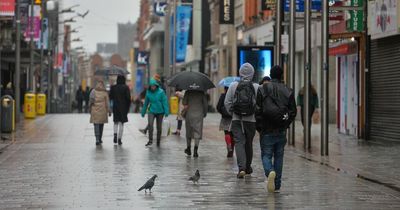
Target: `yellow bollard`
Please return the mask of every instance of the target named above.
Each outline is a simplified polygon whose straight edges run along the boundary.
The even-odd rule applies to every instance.
[[[24,97],[24,114],[25,118],[30,119],[34,119],[36,116],[36,95],[33,93],[26,93]]]
[[[178,97],[174,96],[173,96],[171,97],[170,98],[170,113],[173,114],[177,114],[179,109],[179,101]]]
[[[45,115],[46,113],[46,95],[42,93],[38,93],[40,94],[37,94],[37,98],[36,111],[38,115]]]

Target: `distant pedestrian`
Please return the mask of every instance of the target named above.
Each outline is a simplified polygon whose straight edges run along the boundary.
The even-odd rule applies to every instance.
[[[270,82],[271,80],[272,79],[268,76],[267,76],[263,77],[263,78],[259,83],[259,85],[262,85]]]
[[[236,154],[239,171],[236,178],[244,178],[245,174],[250,174],[254,171],[251,166],[253,155],[253,140],[256,130],[254,111],[255,113],[256,96],[258,84],[252,82],[254,74],[254,69],[252,65],[248,63],[246,63],[241,66],[239,71],[240,77],[240,82],[233,82],[228,89],[224,103],[226,108],[232,115],[231,131],[232,131],[235,143]]]
[[[76,94],[75,96],[78,108],[78,112],[81,113],[82,113],[83,106],[84,96],[84,92],[81,85],[80,87],[79,85],[78,91],[77,89]]]
[[[163,116],[167,117],[169,114],[169,108],[166,94],[159,86],[156,80],[150,79],[150,86],[146,93],[145,100],[143,107],[141,111],[141,115],[143,118],[147,112],[148,114],[148,122],[149,136],[149,140],[146,146],[152,145],[153,141],[153,134],[154,120],[156,120],[157,134],[157,146],[160,146],[162,128]]]
[[[283,163],[284,148],[287,142],[286,135],[286,130],[296,117],[296,105],[293,90],[282,83],[283,71],[280,66],[274,66],[271,70],[270,76],[271,74],[272,81],[259,87],[257,95],[257,110],[256,108],[257,128],[261,137],[260,141],[262,162],[263,164],[265,176],[267,177],[267,188],[269,192],[278,192],[281,187],[281,182]]]
[[[203,134],[203,120],[207,114],[208,105],[206,96],[205,92],[201,91],[187,90],[185,93],[182,103],[184,107],[183,116],[185,119],[186,136],[187,142],[187,147],[184,152],[191,157],[191,144],[193,138],[195,142],[193,157],[197,158],[199,156],[198,153],[199,144]]]
[[[180,136],[182,126],[183,122],[183,118],[181,112],[183,109],[184,108],[182,102],[184,97],[185,91],[180,89],[177,89],[175,93],[175,96],[178,97],[178,111],[176,121],[177,119],[177,130],[171,134],[175,135]]]
[[[90,87],[87,86],[85,91],[84,92],[85,108],[85,113],[88,113],[89,107],[90,94],[91,90]]]
[[[128,117],[127,117],[129,110],[131,102],[131,99],[129,87],[126,84],[126,80],[124,76],[120,75],[118,75],[117,80],[117,84],[112,86],[110,89],[110,100],[112,103],[113,116],[114,126],[114,141],[113,139],[114,144],[122,145],[122,140],[124,125],[124,123],[128,122]]]
[[[217,105],[217,110],[221,115],[221,119],[219,129],[220,131],[224,131],[225,136],[225,140],[227,148],[227,156],[228,158],[233,157],[234,145],[233,135],[231,131],[230,130],[230,126],[232,121],[232,117],[230,113],[226,110],[224,103],[226,95],[227,90],[228,92],[229,87],[224,87],[224,93],[221,94]]]
[[[103,81],[98,81],[95,89],[91,91],[90,96],[89,102],[90,106],[90,112],[91,116],[90,119],[90,123],[94,123],[94,128],[96,140],[96,145],[100,145],[102,143],[102,139],[104,124],[108,122],[108,118],[107,114],[111,114],[111,112],[109,108],[109,97],[104,84]]]
[[[308,122],[310,127],[311,127],[312,119],[312,117],[316,109],[319,108],[319,101],[317,93],[313,85],[310,85],[310,89],[311,93],[310,98],[310,105],[309,122]],[[303,87],[299,92],[297,99],[298,106],[300,107],[301,119],[302,125],[304,126],[305,117],[304,114],[305,110],[304,109],[304,100],[305,88]]]

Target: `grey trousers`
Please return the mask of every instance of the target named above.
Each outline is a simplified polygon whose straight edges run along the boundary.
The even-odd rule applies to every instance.
[[[256,127],[255,122],[237,121],[232,121],[231,130],[234,138],[237,161],[239,171],[245,171],[251,167],[253,156],[253,140],[255,135],[256,129]],[[243,124],[243,128],[242,130],[242,126]]]
[[[165,115],[161,114],[148,114],[148,121],[149,137],[149,141],[153,141],[154,120],[156,120],[157,134],[157,141],[160,141],[161,137],[162,128],[163,116]]]
[[[94,124],[94,131],[96,139],[96,142],[100,142],[102,139],[104,124]]]

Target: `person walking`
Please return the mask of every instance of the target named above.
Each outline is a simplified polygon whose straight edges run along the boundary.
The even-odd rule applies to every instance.
[[[107,114],[111,115],[111,112],[109,108],[109,97],[107,92],[103,81],[97,81],[97,83],[96,88],[91,91],[90,96],[89,102],[90,106],[89,107],[91,116],[90,119],[90,123],[94,123],[94,129],[96,140],[96,145],[100,145],[102,143],[102,139],[104,124],[108,122],[108,118]]]
[[[311,127],[312,121],[312,117],[316,109],[319,108],[319,102],[317,93],[313,85],[310,85],[311,96],[310,97],[310,103],[309,122],[308,122],[310,127]],[[298,106],[300,107],[301,119],[302,125],[304,126],[305,117],[304,116],[304,94],[305,90],[304,86],[299,92],[297,99]]]
[[[151,78],[149,86],[150,86],[146,93],[145,100],[143,107],[141,111],[141,116],[145,118],[145,115],[148,111],[148,122],[149,136],[149,140],[146,146],[152,145],[153,141],[153,128],[154,120],[156,120],[157,134],[157,146],[160,146],[162,128],[163,116],[168,117],[169,113],[169,108],[166,95],[164,91],[159,87],[159,83],[155,80]]]
[[[165,93],[166,91],[166,90],[161,79],[161,76],[157,73],[155,74],[154,74],[152,79],[153,79],[158,83],[158,87],[164,91]],[[147,126],[143,129],[139,129],[139,131],[145,135],[146,135],[148,130],[149,130],[149,125],[145,125]],[[144,91],[146,94],[147,92],[146,87]]]
[[[77,89],[75,97],[76,99],[78,108],[78,112],[81,113],[82,113],[83,106],[84,96],[84,92],[81,85],[80,87],[79,85],[78,91]]]
[[[230,126],[232,121],[232,117],[228,111],[226,109],[224,103],[226,95],[227,90],[228,92],[229,87],[224,87],[224,93],[221,94],[217,105],[217,110],[221,115],[221,119],[220,123],[219,128],[220,131],[224,131],[225,136],[225,140],[227,148],[227,156],[228,158],[233,157],[234,145],[233,136],[231,131],[230,130]]]
[[[113,113],[114,129],[114,138],[113,143],[120,145],[122,144],[122,140],[124,125],[124,123],[128,122],[128,117],[127,117],[129,110],[131,102],[131,97],[129,88],[126,84],[126,78],[122,75],[117,75],[117,84],[112,86],[110,90],[110,99],[112,106]]]
[[[203,129],[203,119],[207,116],[208,105],[206,95],[204,91],[186,90],[182,103],[184,107],[183,114],[184,119],[185,117],[186,138],[187,142],[187,148],[183,151],[189,156],[191,156],[191,143],[193,138],[195,140],[195,144],[193,152],[193,157],[198,158],[198,151],[200,140],[202,139]]]
[[[185,92],[184,90],[178,89],[177,90],[175,93],[175,96],[178,97],[178,111],[176,121],[177,119],[177,127],[176,131],[171,134],[175,135],[180,136],[182,126],[183,122],[183,118],[181,112],[183,109],[184,108],[182,102]]]
[[[283,76],[283,69],[279,66],[274,66],[271,70],[270,76],[271,74],[272,81],[259,87],[257,95],[256,109],[257,123],[257,129],[259,132],[261,137],[260,141],[262,161],[265,175],[267,178],[267,188],[269,192],[279,192],[281,185],[281,181],[283,164],[284,148],[287,142],[286,135],[286,131],[295,118],[296,116],[296,102],[295,102],[293,90],[289,88],[282,82]]]
[[[254,67],[249,63],[245,63],[239,68],[240,82],[233,82],[230,86],[227,92],[224,104],[226,109],[232,116],[231,130],[234,138],[237,161],[239,171],[236,178],[242,179],[247,174],[251,174],[253,171],[251,166],[253,155],[253,140],[256,130],[254,111],[255,113],[256,96],[258,84],[252,82],[254,74]]]
[[[90,94],[91,90],[90,87],[87,86],[85,91],[84,92],[85,109],[85,113],[88,113],[89,108],[89,104]]]

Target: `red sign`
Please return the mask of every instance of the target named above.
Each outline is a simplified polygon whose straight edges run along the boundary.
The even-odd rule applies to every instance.
[[[0,16],[14,16],[15,14],[15,0],[1,0],[0,3]]]

